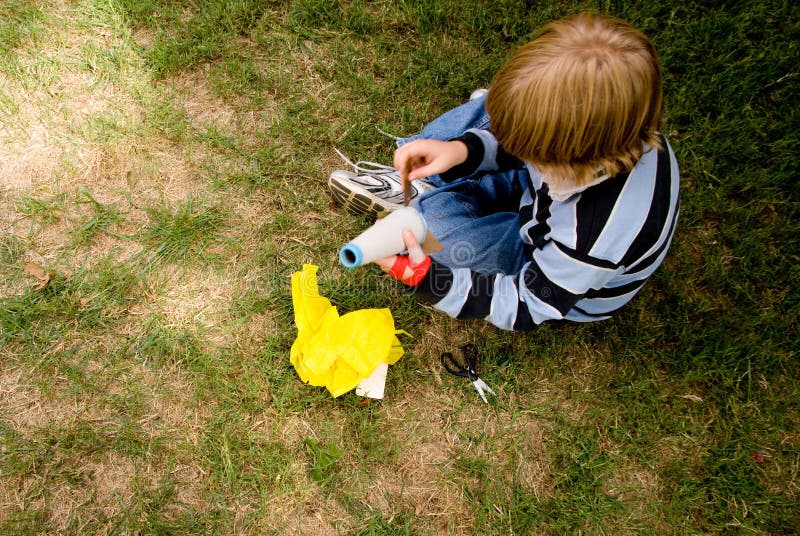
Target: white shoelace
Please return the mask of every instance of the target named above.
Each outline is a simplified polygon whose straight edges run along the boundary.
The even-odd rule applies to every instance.
[[[395,140],[399,140],[403,138],[390,133],[389,133],[383,130],[376,126],[376,130],[380,133],[386,136]]]
[[[393,167],[374,162],[361,160],[361,161],[354,162],[336,148],[334,146],[334,151],[339,155],[341,159],[351,166],[356,173],[369,175],[376,174],[397,174],[398,170]]]

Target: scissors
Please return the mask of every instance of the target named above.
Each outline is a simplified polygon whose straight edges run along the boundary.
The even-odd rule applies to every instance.
[[[459,362],[450,352],[443,353],[440,357],[441,364],[450,373],[456,376],[469,378],[482,400],[488,404],[488,401],[485,393],[489,393],[496,396],[495,392],[478,376],[476,368],[477,364],[477,347],[472,343],[468,343],[460,348],[464,357],[464,363]]]

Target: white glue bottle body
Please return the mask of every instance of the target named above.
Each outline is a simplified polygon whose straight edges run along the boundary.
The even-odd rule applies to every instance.
[[[382,258],[401,253],[406,250],[402,235],[404,229],[410,229],[418,241],[422,244],[427,233],[427,225],[421,213],[413,207],[400,207],[378,221],[342,248],[339,253],[339,257],[341,264],[348,268],[355,268]]]

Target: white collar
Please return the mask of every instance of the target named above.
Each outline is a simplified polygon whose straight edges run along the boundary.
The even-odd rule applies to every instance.
[[[558,186],[548,182],[544,177],[542,181],[548,184],[548,195],[554,200],[561,201],[565,201],[572,196],[600,183],[609,178],[609,174],[604,174],[587,183],[582,185],[568,185]]]

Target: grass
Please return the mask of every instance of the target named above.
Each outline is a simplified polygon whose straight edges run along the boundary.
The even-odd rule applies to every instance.
[[[84,0],[66,2],[14,0],[0,6],[0,356],[0,533],[469,534],[790,534],[800,532],[800,375],[798,371],[798,284],[800,80],[800,8],[781,0],[705,5],[676,2],[494,2],[412,1]],[[653,38],[665,66],[666,133],[680,161],[683,190],[679,231],[664,265],[632,303],[612,320],[592,325],[545,325],[526,335],[502,332],[479,322],[457,322],[419,304],[376,269],[342,271],[335,258],[339,246],[369,222],[332,208],[324,189],[327,172],[341,165],[332,147],[362,159],[389,162],[394,144],[377,129],[408,135],[488,82],[498,66],[544,22],[587,8],[623,16]],[[389,306],[398,326],[415,337],[402,340],[407,353],[390,371],[385,400],[366,403],[352,393],[337,398],[300,382],[287,357],[295,335],[289,280],[308,261],[320,266],[320,292],[344,311]],[[442,372],[437,356],[470,341],[478,345],[483,377],[499,396],[483,406],[470,386]],[[24,271],[27,262],[55,275],[45,285]]]
[[[11,51],[26,40],[36,38],[41,34],[42,26],[40,22],[42,11],[37,7],[35,2],[24,0],[9,0],[4,6],[3,11],[0,15],[0,51],[5,53]]]

